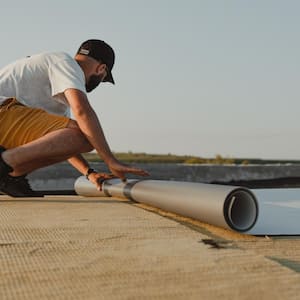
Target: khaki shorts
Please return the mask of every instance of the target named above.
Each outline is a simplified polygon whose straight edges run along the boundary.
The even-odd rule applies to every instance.
[[[35,140],[51,132],[61,129],[66,128],[70,120],[68,117],[61,116],[50,114],[41,109],[27,107],[18,102],[15,98],[9,98],[0,107],[0,145],[8,149],[17,147]]]

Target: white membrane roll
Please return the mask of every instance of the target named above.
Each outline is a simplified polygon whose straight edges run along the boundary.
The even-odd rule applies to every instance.
[[[257,201],[253,193],[246,188],[230,186],[198,183],[169,181],[155,180],[128,180],[126,184],[117,179],[106,180],[103,184],[103,192],[97,191],[94,185],[84,177],[79,177],[75,183],[75,190],[78,195],[85,196],[109,196],[125,198],[133,200],[137,202],[143,203],[172,212],[225,228],[229,228],[241,232],[249,231],[255,225],[258,215],[258,206]]]

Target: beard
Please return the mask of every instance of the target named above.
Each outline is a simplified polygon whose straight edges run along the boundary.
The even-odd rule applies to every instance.
[[[102,79],[103,78],[97,75],[91,75],[89,79],[85,86],[86,88],[87,93],[91,92],[93,90],[101,83]]]

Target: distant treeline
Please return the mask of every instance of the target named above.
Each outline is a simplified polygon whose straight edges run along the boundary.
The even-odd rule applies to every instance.
[[[134,153],[130,151],[128,152],[115,152],[114,155],[121,161],[129,163],[171,163],[194,164],[214,164],[218,165],[229,164],[239,164],[243,165],[252,164],[285,164],[289,163],[294,164],[299,164],[300,162],[299,160],[270,160],[246,158],[233,158],[223,157],[219,154],[212,158],[204,158],[195,156],[185,155],[163,154]],[[93,162],[97,161],[101,161],[96,153],[88,153],[83,155],[87,160]]]

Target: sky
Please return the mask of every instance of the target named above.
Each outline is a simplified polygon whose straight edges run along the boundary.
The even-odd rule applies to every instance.
[[[116,0],[104,1],[100,0],[70,1],[59,0],[45,1],[36,0],[18,1],[11,0],[2,5],[0,22],[1,44],[0,67],[25,56],[46,51],[63,51],[73,55],[84,40],[95,38],[104,40],[114,48],[116,57],[113,73],[116,84],[102,83],[88,97],[98,116],[112,151],[124,152],[169,153],[213,157],[218,154],[227,157],[277,159],[300,159],[300,95],[299,91],[300,43],[300,1],[294,0],[180,0]]]

